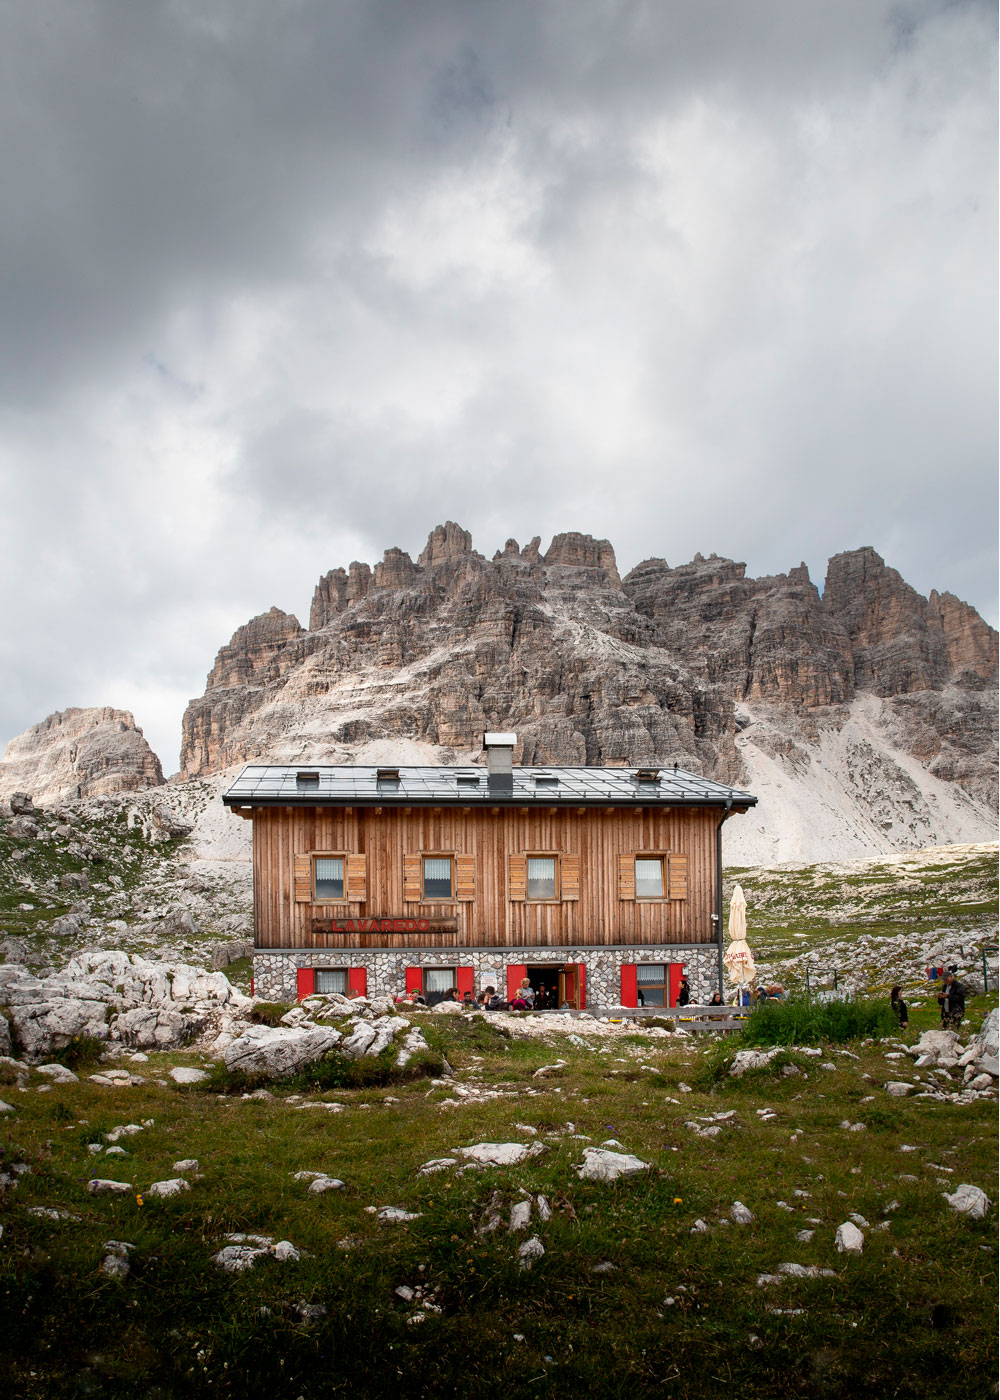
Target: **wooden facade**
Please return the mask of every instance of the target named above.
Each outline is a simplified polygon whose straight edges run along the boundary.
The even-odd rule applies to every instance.
[[[442,807],[258,805],[252,811],[256,948],[263,949],[456,947],[475,948],[707,944],[718,939],[717,834],[725,813],[721,806],[457,806]],[[452,859],[454,899],[425,902],[421,897],[420,860],[429,856]],[[345,897],[334,904],[315,900],[312,870],[315,856],[343,858]],[[525,860],[533,856],[557,856],[558,883],[555,898],[529,899]],[[662,898],[635,898],[635,857],[662,857],[664,877]]]

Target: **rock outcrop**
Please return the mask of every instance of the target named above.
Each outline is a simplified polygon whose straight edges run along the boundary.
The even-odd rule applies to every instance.
[[[55,713],[11,740],[0,763],[0,800],[9,800],[19,792],[30,793],[35,802],[45,805],[162,785],[164,781],[161,764],[128,711],[102,707],[67,710]]]
[[[669,761],[724,781],[757,784],[773,802],[781,788],[789,829],[809,830],[811,807],[826,800],[829,825],[852,836],[844,855],[939,842],[990,839],[995,795],[997,635],[971,608],[947,593],[922,598],[869,547],[833,557],[822,596],[803,565],[774,577],[747,578],[745,565],[712,555],[674,568],[661,559],[646,560],[621,579],[610,542],[575,533],[557,535],[544,554],[537,538],[523,549],[512,539],[490,560],[475,550],[469,533],[452,522],[434,529],[417,561],[392,548],[374,568],[359,562],[323,575],[314,593],[308,630],[278,608],[249,622],[220,652],[203,696],[191,702],[184,717],[182,768],[188,778],[212,774],[241,762],[478,761],[481,732],[494,727],[518,732],[520,763],[615,764]],[[764,845],[752,858],[804,858],[802,850]]]

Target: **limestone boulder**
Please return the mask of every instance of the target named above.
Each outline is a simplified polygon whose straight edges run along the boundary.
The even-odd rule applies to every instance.
[[[222,1052],[227,1070],[276,1079],[292,1075],[318,1060],[337,1047],[342,1038],[341,1033],[331,1027],[321,1026],[290,1028],[251,1025]]]
[[[104,1041],[109,1037],[108,1008],[106,1001],[67,997],[48,1000],[44,999],[21,1001],[10,1006],[10,1022],[13,1042],[19,1051],[29,1059],[45,1058],[53,1052],[67,1048],[74,1039],[84,1036]]]
[[[134,1049],[143,1051],[176,1049],[187,1043],[204,1028],[204,1018],[192,1014],[186,1015],[177,1010],[160,1006],[148,1007],[144,1006],[133,1008],[115,1017],[111,1029],[113,1038]]]
[[[584,1152],[584,1161],[576,1170],[581,1180],[611,1182],[649,1170],[650,1164],[631,1154],[596,1148],[586,1148]]]

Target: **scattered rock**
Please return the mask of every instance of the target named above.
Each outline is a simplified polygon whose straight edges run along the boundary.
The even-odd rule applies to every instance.
[[[733,1204],[730,1210],[730,1216],[733,1221],[738,1224],[743,1225],[751,1224],[754,1220],[756,1216],[742,1203],[736,1200]]]
[[[520,1245],[517,1251],[520,1270],[530,1270],[535,1261],[543,1257],[545,1252],[544,1247],[537,1235],[525,1241]]]
[[[173,1067],[169,1073],[171,1078],[178,1084],[194,1084],[204,1082],[210,1078],[209,1073],[204,1070],[193,1067]]]
[[[904,1097],[913,1091],[915,1086],[909,1083],[901,1081],[887,1081],[884,1087],[887,1093],[892,1096],[897,1097]]]
[[[980,1219],[984,1218],[991,1204],[990,1198],[979,1188],[970,1184],[960,1184],[953,1194],[942,1193],[952,1209],[958,1212],[970,1215],[973,1219]]]
[[[342,1180],[324,1175],[319,1175],[313,1180],[308,1188],[308,1193],[317,1195],[345,1189],[345,1184]]]
[[[545,1149],[543,1144],[536,1142],[528,1146],[518,1143],[481,1143],[466,1147],[452,1149],[456,1154],[466,1159],[483,1165],[502,1166],[515,1165],[527,1159],[541,1154]]]
[[[511,1208],[509,1222],[509,1233],[514,1233],[521,1230],[526,1230],[530,1225],[532,1213],[532,1201],[528,1200],[514,1202]]]
[[[180,1194],[191,1189],[189,1182],[181,1177],[154,1182],[148,1189],[147,1195],[155,1197],[168,1198]]]
[[[131,1193],[133,1189],[132,1184],[106,1179],[95,1178],[88,1181],[87,1190],[89,1195],[123,1195]]]
[[[624,1177],[635,1175],[650,1168],[650,1164],[631,1154],[614,1152],[601,1148],[586,1148],[584,1152],[584,1162],[575,1169],[581,1180],[612,1182]]]
[[[835,1237],[835,1245],[838,1253],[861,1254],[864,1246],[864,1236],[853,1222],[848,1221],[838,1226]]]

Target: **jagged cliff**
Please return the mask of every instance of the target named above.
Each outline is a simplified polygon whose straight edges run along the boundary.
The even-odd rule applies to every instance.
[[[747,578],[744,565],[712,555],[672,569],[663,559],[646,560],[621,580],[610,543],[579,534],[557,535],[543,555],[538,538],[522,549],[512,540],[490,560],[473,549],[469,533],[450,522],[433,530],[418,561],[394,548],[373,569],[362,562],[326,573],[316,587],[307,628],[277,607],[240,628],[218,655],[203,696],[191,702],[184,717],[181,769],[186,776],[206,775],[242,761],[352,761],[380,757],[445,762],[477,757],[483,729],[514,729],[523,762],[608,764],[671,761],[726,781],[758,783],[783,809],[786,828],[779,850],[798,853],[816,802],[826,800],[832,832],[852,832],[850,852],[946,840],[989,839],[995,795],[997,634],[972,609],[950,594],[920,596],[870,548],[831,558],[822,597],[803,565],[775,577]],[[770,819],[758,832],[757,845],[767,845],[782,823]]]
[[[47,804],[123,791],[132,791],[162,784],[164,780],[160,763],[129,712],[106,707],[68,709],[53,714],[10,741],[0,764],[0,800],[6,800],[17,790],[31,794],[36,802]]]

